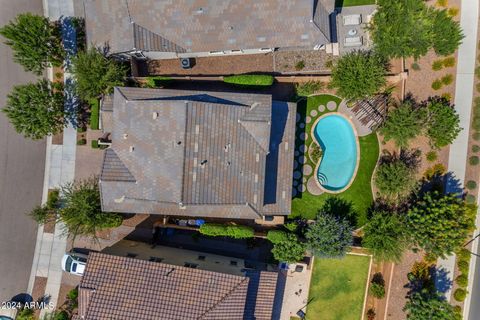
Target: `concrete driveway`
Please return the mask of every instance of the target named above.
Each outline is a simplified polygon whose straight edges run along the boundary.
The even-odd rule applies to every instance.
[[[35,245],[37,229],[35,222],[26,215],[35,205],[40,204],[43,185],[46,146],[44,141],[30,141],[17,134],[9,123],[4,114],[0,112],[0,302],[7,300],[17,294],[26,292],[30,274]],[[36,80],[33,75],[24,72],[22,67],[13,62],[10,48],[0,43],[0,107],[4,107],[6,96],[14,85]],[[19,13],[29,11],[42,15],[42,0],[0,0],[0,25],[4,25]]]

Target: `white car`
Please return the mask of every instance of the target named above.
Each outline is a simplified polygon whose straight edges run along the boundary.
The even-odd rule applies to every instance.
[[[76,275],[80,275],[80,277],[84,273],[87,261],[87,256],[82,254],[74,253],[67,253],[63,256],[62,260],[61,265],[63,271]]]

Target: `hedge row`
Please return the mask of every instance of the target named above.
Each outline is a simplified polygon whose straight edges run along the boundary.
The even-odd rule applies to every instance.
[[[237,239],[250,238],[254,237],[254,232],[253,228],[247,226],[237,225],[226,225],[210,223],[206,223],[201,225],[199,230],[201,234],[212,236],[225,236]]]
[[[270,86],[272,85],[274,80],[273,76],[269,75],[235,75],[233,76],[228,76],[224,77],[224,82],[236,85],[247,86]]]

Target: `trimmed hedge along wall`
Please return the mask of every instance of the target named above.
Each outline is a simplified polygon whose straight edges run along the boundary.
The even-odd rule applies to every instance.
[[[201,225],[199,230],[201,234],[212,236],[225,236],[237,239],[250,238],[254,237],[254,232],[253,228],[247,226],[237,225],[226,225],[210,223],[206,223]]]
[[[269,75],[235,75],[233,76],[226,76],[223,81],[226,83],[245,86],[271,86],[273,83],[273,77]]]

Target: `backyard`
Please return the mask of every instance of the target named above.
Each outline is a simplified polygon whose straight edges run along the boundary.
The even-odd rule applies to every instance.
[[[312,179],[316,179],[314,169],[316,165],[308,155],[308,149],[311,145],[313,140],[310,134],[312,126],[317,118],[326,113],[337,111],[341,99],[331,95],[319,95],[310,97],[305,101],[300,102],[298,106],[299,120],[297,124],[296,157],[296,166],[300,166],[303,161],[303,169],[301,175],[293,175],[299,179],[294,180],[294,186],[298,186],[298,193],[296,193],[292,202],[292,213],[290,217],[302,217],[308,219],[314,219],[319,209],[329,197],[338,197],[351,203],[356,213],[356,226],[359,227],[363,225],[367,222],[367,211],[373,202],[373,198],[371,184],[371,178],[376,165],[379,153],[379,146],[377,137],[375,133],[363,137],[359,137],[360,155],[360,160],[357,173],[352,184],[348,189],[341,193],[336,194],[324,193],[320,194],[312,192],[309,188],[311,184],[307,182],[305,189],[303,183]],[[332,100],[337,107],[328,108],[329,101],[333,107]],[[328,106],[323,109],[322,106]]]
[[[370,257],[364,256],[352,255],[348,254],[342,259],[315,259],[309,294],[306,319],[315,319],[334,320],[338,319],[347,320],[356,320],[361,319],[368,276],[369,271]]]

